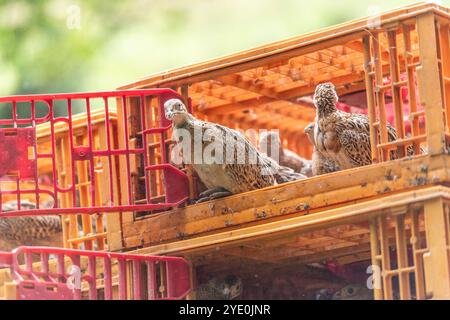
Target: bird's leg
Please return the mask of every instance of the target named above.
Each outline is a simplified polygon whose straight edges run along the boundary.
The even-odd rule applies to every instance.
[[[224,188],[220,187],[215,187],[217,188],[212,188],[205,191],[200,194],[197,203],[199,203],[211,200],[228,196],[233,194]]]

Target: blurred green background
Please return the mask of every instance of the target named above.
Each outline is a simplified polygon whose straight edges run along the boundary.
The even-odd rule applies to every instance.
[[[108,90],[152,73],[204,60],[321,28],[414,2],[398,0],[379,0],[369,1],[347,0],[332,1],[328,0],[143,0],[118,1],[98,0],[50,0],[8,1],[0,0],[0,96],[15,94]],[[450,0],[446,0],[439,3],[450,6]]]

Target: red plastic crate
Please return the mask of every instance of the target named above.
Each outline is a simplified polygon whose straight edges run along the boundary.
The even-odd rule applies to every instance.
[[[0,119],[0,212],[5,198],[13,198],[18,204],[18,210],[0,213],[4,217],[9,216],[54,214],[87,214],[112,212],[160,210],[180,205],[188,199],[189,191],[187,175],[169,163],[166,151],[169,143],[167,137],[172,124],[164,116],[164,102],[172,98],[181,98],[175,91],[168,89],[149,89],[147,90],[131,90],[104,92],[0,97],[0,108],[7,108],[11,114],[11,119]],[[65,173],[71,181],[70,185],[63,186],[58,180],[57,161],[58,154],[55,144],[56,135],[55,128],[62,125],[69,130],[68,152],[70,159],[66,159],[70,165]],[[99,106],[104,110],[104,124],[106,128],[106,141],[102,149],[95,145],[91,115],[94,109]],[[73,112],[80,103],[84,109],[86,116],[87,143],[81,145],[74,140]],[[142,188],[145,195],[143,199],[136,199],[136,192],[132,188],[132,159],[142,157],[141,165],[143,174]],[[80,205],[76,181],[80,180],[77,166],[83,162],[87,168],[84,176],[88,176],[89,205]],[[52,144],[50,152],[39,152],[36,135],[36,127],[48,122]],[[106,190],[100,191],[96,184],[95,169],[98,159],[104,159],[108,166]],[[140,116],[137,120],[141,129],[138,135],[140,146],[129,146],[129,120],[137,111]],[[121,105],[120,119],[126,119],[121,124],[122,130],[111,131],[111,101]],[[43,188],[40,182],[38,161],[51,162],[51,177],[47,187]],[[160,158],[156,163],[150,158],[148,139],[150,135],[159,136],[156,140],[161,151]],[[149,178],[156,171],[162,172],[163,191],[156,197]],[[26,197],[36,203],[36,209],[21,210],[21,200]],[[121,169],[126,171],[126,180],[122,175],[120,180],[116,161],[120,157],[126,162]],[[52,208],[42,208],[43,197],[53,199],[54,204]],[[100,204],[96,197],[97,192],[105,192],[109,199]],[[71,204],[62,206],[58,204],[60,198],[69,195]],[[5,181],[14,188],[1,188],[1,183]],[[37,109],[45,109],[44,115],[38,116]],[[124,147],[118,147],[118,140],[124,141]],[[23,182],[28,182],[24,188]]]
[[[19,300],[35,300],[39,299],[52,300],[82,299],[97,300],[103,299],[107,300],[116,299],[151,300],[184,299],[191,289],[190,272],[190,265],[185,259],[177,257],[148,256],[132,254],[100,252],[44,247],[20,247],[9,253],[0,253],[0,264],[10,267],[13,279],[16,284],[16,295]],[[19,262],[23,257],[25,264],[21,266]],[[33,263],[38,255],[39,261]],[[57,267],[49,268],[52,263]],[[51,263],[51,255],[55,260]],[[72,270],[80,270],[78,274]]]

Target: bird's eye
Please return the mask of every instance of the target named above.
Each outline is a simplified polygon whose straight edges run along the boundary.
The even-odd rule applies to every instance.
[[[354,289],[352,288],[348,288],[347,291],[349,294],[353,294],[354,293]]]

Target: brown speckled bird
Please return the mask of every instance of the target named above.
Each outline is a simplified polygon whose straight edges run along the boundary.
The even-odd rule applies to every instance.
[[[2,218],[0,212],[0,251],[10,251],[16,247],[25,245],[30,246],[51,246],[62,247],[62,229],[61,218],[58,216],[32,216],[10,217]],[[2,207],[3,212],[14,211],[18,210],[17,201],[11,201],[3,204]],[[25,210],[34,209],[36,204],[26,200],[21,200],[21,209]]]
[[[267,154],[273,159],[277,161],[280,165],[288,167],[292,169],[296,172],[300,173],[308,177],[312,177],[312,161],[303,158],[298,155],[294,152],[290,150],[283,147],[280,137],[278,132],[271,131],[267,131],[260,134],[259,144],[260,150],[267,150]],[[271,150],[273,146],[274,150]]]
[[[337,163],[331,159],[324,156],[322,154],[317,148],[315,144],[314,135],[315,123],[311,123],[305,127],[304,131],[307,136],[309,140],[314,146],[312,156],[312,172],[313,176],[339,171],[340,169]]]
[[[317,85],[314,96],[314,103],[317,110],[316,117],[314,135],[314,139],[317,149],[321,152],[323,156],[336,162],[341,169],[345,169],[372,164],[371,153],[369,121],[367,115],[355,114],[351,114],[337,109],[336,104],[338,97],[333,83],[325,83]],[[387,123],[388,141],[392,141],[396,140],[396,129]],[[410,145],[407,149],[407,155],[414,155],[414,148]],[[391,152],[391,159],[397,158],[396,152]]]
[[[196,119],[195,117],[188,113],[186,106],[178,99],[169,99],[164,105],[166,119],[173,121],[173,139],[181,149],[181,155],[185,164],[190,164],[197,174],[202,182],[208,189],[200,194],[200,202],[249,191],[299,179],[306,177],[295,172],[291,169],[278,165],[275,161],[259,152],[256,147],[251,144],[244,135],[237,131],[221,125]]]

